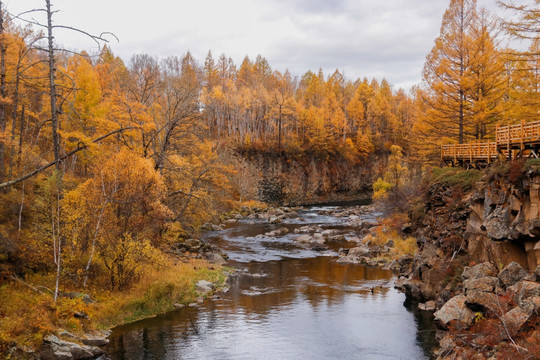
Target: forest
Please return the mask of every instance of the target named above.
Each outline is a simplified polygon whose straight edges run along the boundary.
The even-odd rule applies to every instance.
[[[522,6],[500,3],[507,17],[500,19],[476,5],[476,0],[451,0],[436,41],[425,62],[422,82],[411,89],[396,89],[385,79],[347,79],[339,69],[327,74],[321,69],[293,75],[287,69],[274,69],[262,55],[236,63],[225,54],[217,56],[210,51],[205,59],[195,59],[190,53],[159,59],[150,54],[135,54],[129,59],[120,59],[106,42],[115,40],[112,34],[88,35],[101,46],[98,53],[62,49],[54,34],[63,25],[54,23],[54,4],[46,0],[41,11],[47,14],[48,23],[38,23],[28,14],[14,14],[0,1],[0,269],[0,315],[8,320],[10,311],[21,311],[5,305],[16,291],[6,285],[17,281],[43,283],[53,292],[50,300],[41,300],[54,308],[64,288],[86,292],[107,290],[112,297],[132,289],[152,269],[170,269],[175,262],[166,252],[175,244],[194,235],[203,224],[243,205],[232,157],[261,152],[274,157],[311,157],[324,160],[338,158],[354,164],[368,163],[375,158],[387,158],[398,145],[405,161],[428,165],[438,162],[440,144],[489,139],[497,123],[515,123],[538,119],[540,106],[540,52],[538,0]],[[29,336],[26,328],[4,325],[0,330],[0,348],[13,338]],[[56,310],[52,324],[62,318]]]

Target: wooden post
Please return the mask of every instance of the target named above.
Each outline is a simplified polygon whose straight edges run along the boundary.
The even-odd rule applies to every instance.
[[[469,144],[469,149],[470,161],[471,166],[473,162],[473,157],[472,144]]]
[[[524,149],[524,122],[525,121],[521,120],[521,136],[520,147],[522,153]]]
[[[454,162],[457,163],[457,144],[454,144],[454,152],[453,150],[454,154]]]
[[[488,166],[491,162],[491,153],[490,149],[491,145],[489,141],[488,140],[487,147],[487,160]]]
[[[507,153],[508,159],[509,160],[513,159],[512,158],[512,155],[510,149],[510,124],[508,121],[507,126],[507,149],[508,155]]]

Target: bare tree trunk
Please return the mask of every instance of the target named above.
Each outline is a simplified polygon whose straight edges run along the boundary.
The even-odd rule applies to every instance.
[[[53,146],[55,165],[56,169],[60,172],[60,147],[58,131],[57,93],[55,72],[54,45],[52,18],[51,4],[50,0],[46,0],[47,24],[48,36],[48,53],[49,75],[49,90],[50,100]]]
[[[6,49],[5,37],[3,4],[0,0],[0,96],[2,100],[0,104],[0,131],[3,133],[6,129],[6,118],[5,114],[6,110],[4,99],[6,96],[6,69],[5,65]],[[0,181],[4,181],[5,171],[4,163],[5,159],[5,142],[3,139],[0,143]]]

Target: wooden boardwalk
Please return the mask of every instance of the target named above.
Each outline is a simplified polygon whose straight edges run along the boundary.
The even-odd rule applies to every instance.
[[[522,122],[519,124],[503,126],[497,126],[496,131],[495,141],[445,145],[441,145],[441,160],[447,165],[453,166],[480,167],[488,165],[498,159],[510,159],[520,157],[532,157],[539,158],[540,152],[540,121],[535,121],[526,123]]]

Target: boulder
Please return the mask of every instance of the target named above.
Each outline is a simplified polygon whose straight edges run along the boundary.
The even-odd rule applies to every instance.
[[[211,263],[218,265],[222,265],[226,263],[226,260],[219,254],[215,252],[208,252],[210,253],[206,253],[206,259]]]
[[[536,297],[540,296],[540,283],[528,281],[523,281],[519,284],[521,285],[517,294],[517,300],[518,304],[521,304],[527,301],[529,298]]]
[[[497,270],[493,264],[489,262],[484,262],[471,267],[465,267],[462,273],[462,280],[465,280],[473,278],[492,277],[497,276]]]
[[[469,290],[467,293],[465,302],[468,307],[474,311],[479,311],[483,312],[487,310],[492,313],[499,313],[499,304],[497,296],[493,293],[475,290]]]
[[[536,281],[540,282],[540,265],[538,266],[537,266],[534,273],[535,279]]]
[[[196,284],[196,291],[204,295],[210,292],[215,288],[213,284],[211,282],[204,280],[199,280]]]
[[[301,235],[295,238],[295,241],[302,243],[308,243],[312,240],[312,236],[305,234],[307,235]]]
[[[498,282],[498,278],[491,276],[484,276],[486,277],[472,278],[467,279],[463,283],[463,287],[465,291],[465,295],[470,291],[493,292]]]
[[[413,298],[414,299],[418,300],[422,300],[422,295],[421,291],[422,281],[418,279],[409,279],[404,282],[403,283],[400,288],[406,295]]]
[[[504,287],[508,287],[513,285],[520,281],[527,276],[527,272],[516,262],[511,262],[502,270],[498,276],[500,282]]]
[[[472,322],[474,318],[474,313],[465,305],[466,297],[463,295],[459,295],[452,298],[441,307],[438,311],[434,313],[436,323],[441,326],[445,328],[452,322],[457,322],[468,327]]]
[[[350,256],[359,257],[368,255],[370,251],[367,247],[365,247],[359,246],[361,247],[356,247],[349,249],[348,254]]]
[[[431,300],[424,303],[419,303],[418,305],[418,309],[425,311],[429,311],[432,312],[436,310],[436,305],[435,301]]]
[[[95,346],[81,345],[63,340],[54,335],[47,335],[44,339],[41,351],[40,352],[42,360],[74,360],[91,359],[103,354],[103,351]]]
[[[82,343],[86,345],[95,346],[102,346],[107,345],[109,342],[108,336],[109,337],[112,331],[104,330],[102,331],[95,331],[91,333],[85,334],[85,335],[82,339]]]
[[[532,310],[523,309],[522,307],[517,306],[502,316],[501,319],[506,326],[510,335],[516,334],[530,318],[532,315]]]

